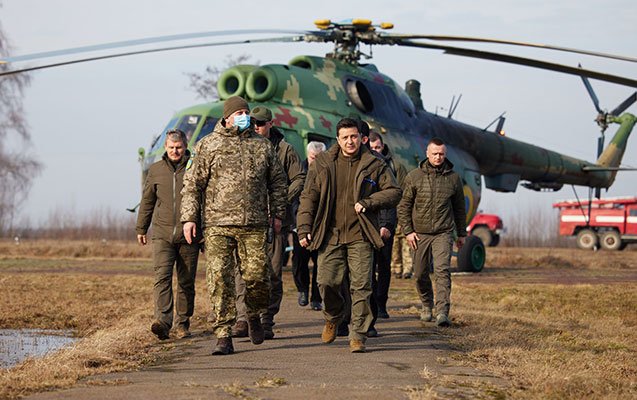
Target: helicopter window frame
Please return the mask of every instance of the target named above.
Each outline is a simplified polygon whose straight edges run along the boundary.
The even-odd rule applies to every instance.
[[[159,150],[160,148],[163,149],[163,145],[166,134],[169,130],[174,129],[179,118],[176,116],[169,121],[163,130],[155,139],[152,143],[150,147],[150,154],[152,154]]]
[[[203,120],[202,126],[201,127],[193,144],[196,143],[205,137],[213,132],[216,125],[219,119],[213,116],[206,116]]]

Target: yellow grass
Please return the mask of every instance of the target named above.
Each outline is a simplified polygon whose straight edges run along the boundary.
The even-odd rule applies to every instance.
[[[637,268],[636,253],[585,252],[566,249],[489,249],[486,273],[478,279],[474,276],[455,276],[452,297],[453,327],[438,331],[460,351],[454,359],[438,358],[440,364],[459,362],[505,379],[511,385],[495,390],[488,386],[472,388],[484,398],[637,398],[637,297],[634,283],[556,285],[531,283],[521,271],[546,272],[548,279],[576,271],[593,276],[620,276]],[[0,398],[13,398],[34,392],[73,385],[79,378],[118,370],[133,369],[155,359],[164,345],[159,345],[148,329],[152,320],[152,265],[148,258],[119,259],[128,251],[140,251],[135,243],[116,243],[111,249],[90,242],[64,243],[56,250],[54,243],[40,242],[10,259],[3,251],[13,243],[0,243],[0,283],[3,290],[3,300],[0,304],[0,328],[37,328],[72,329],[83,339],[71,348],[39,359],[30,359],[13,369],[0,371]],[[411,398],[439,398],[439,393],[434,388],[444,387],[451,388],[459,383],[445,381],[445,376],[437,376],[424,366],[420,387],[407,394]],[[415,303],[414,280],[394,280],[391,293],[392,298]],[[197,286],[197,316],[193,322],[193,329],[202,329],[209,306],[204,284]],[[413,306],[395,311],[417,315],[418,308]],[[63,255],[85,253],[92,248],[90,258]],[[103,382],[96,378],[88,382],[98,385]],[[59,254],[54,258],[46,258],[44,254]],[[293,285],[287,284],[286,293],[292,290]],[[268,379],[258,385],[271,384]]]

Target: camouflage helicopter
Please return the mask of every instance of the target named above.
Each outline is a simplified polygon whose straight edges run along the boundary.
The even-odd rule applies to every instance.
[[[156,136],[148,150],[139,149],[143,172],[163,153],[163,138],[168,130],[178,128],[186,132],[191,146],[211,132],[222,114],[223,100],[234,95],[244,96],[252,106],[263,105],[273,110],[274,124],[302,156],[309,141],[320,141],[329,145],[335,141],[334,127],[342,117],[360,118],[369,124],[370,128],[380,133],[396,159],[413,169],[424,157],[427,142],[435,135],[447,142],[448,154],[463,181],[468,221],[474,216],[481,200],[482,177],[487,188],[501,192],[514,192],[519,184],[531,190],[558,190],[565,184],[585,186],[598,189],[610,187],[614,181],[630,134],[637,119],[624,111],[636,101],[637,92],[610,112],[603,112],[595,102],[599,113],[598,122],[604,131],[610,123],[619,123],[619,128],[605,150],[601,151],[595,163],[580,160],[510,138],[502,134],[503,117],[493,131],[473,126],[424,110],[417,80],[409,80],[404,88],[373,65],[360,62],[366,55],[359,50],[361,45],[392,45],[441,50],[453,54],[540,68],[580,76],[590,89],[589,78],[637,88],[637,80],[531,59],[438,44],[437,41],[460,41],[493,43],[537,47],[637,62],[632,58],[559,47],[479,38],[385,33],[394,26],[385,23],[376,26],[369,20],[355,19],[338,23],[327,20],[315,21],[318,30],[309,32],[267,31],[290,34],[285,37],[169,47],[116,54],[0,72],[0,76],[8,74],[84,61],[183,48],[243,43],[274,42],[334,42],[334,50],[324,57],[296,56],[288,64],[238,65],[225,70],[219,78],[217,87],[220,101],[193,106],[179,111],[170,119],[162,133]],[[461,270],[478,272],[484,267],[486,249],[479,238],[471,236],[458,254],[458,265]],[[216,36],[224,32],[209,32],[181,37]],[[117,47],[135,44],[129,41],[101,47]],[[9,63],[29,59],[25,57],[0,60]],[[75,52],[94,50],[96,46],[71,50]],[[152,41],[174,40],[174,37],[159,37]],[[265,32],[253,30],[241,33],[261,33]],[[594,93],[589,89],[592,98],[596,100]],[[48,55],[38,54],[33,59]]]

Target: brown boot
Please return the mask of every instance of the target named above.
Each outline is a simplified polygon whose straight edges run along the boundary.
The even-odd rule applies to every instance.
[[[248,323],[249,329],[249,336],[252,343],[256,345],[263,343],[265,336],[264,330],[261,324],[260,317],[256,316],[249,319]]]
[[[234,350],[232,342],[232,338],[228,337],[222,337],[224,338],[219,338],[218,337],[216,346],[213,351],[211,355],[228,355],[234,353]]]
[[[187,327],[180,325],[175,330],[176,337],[180,339],[185,338],[191,337],[191,333]]]
[[[350,350],[353,353],[364,353],[366,350],[365,345],[363,341],[359,339],[351,339],[349,344]]]
[[[241,320],[236,322],[234,326],[232,328],[232,337],[248,337],[248,323],[245,321],[241,321]]]
[[[327,321],[326,320],[321,336],[323,343],[327,343],[325,344],[331,343],[335,340],[337,331],[337,325],[334,323]]]
[[[160,340],[164,340],[169,339],[169,329],[166,325],[161,322],[157,320],[152,323],[151,328],[151,332],[157,336]]]

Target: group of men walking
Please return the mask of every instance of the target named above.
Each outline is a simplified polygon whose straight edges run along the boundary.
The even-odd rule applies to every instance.
[[[137,226],[138,242],[144,246],[147,242],[146,235],[152,219],[155,272],[155,319],[150,329],[159,339],[167,339],[173,324],[172,269],[176,267],[177,281],[175,334],[179,337],[189,336],[189,322],[194,306],[194,283],[199,247],[205,247],[208,291],[215,316],[212,328],[217,340],[213,355],[226,355],[234,352],[232,336],[248,336],[254,345],[274,337],[274,318],[279,310],[283,293],[281,275],[288,234],[293,232],[294,248],[293,271],[301,305],[307,305],[310,288],[307,260],[313,257],[315,286],[311,293],[312,309],[323,311],[325,322],[321,336],[323,343],[333,343],[343,322],[349,321],[350,352],[365,352],[366,339],[377,335],[374,326],[376,318],[388,317],[386,306],[391,269],[393,235],[402,235],[412,249],[416,286],[423,306],[420,320],[429,321],[433,319],[434,291],[429,272],[432,262],[434,271],[436,324],[448,326],[451,284],[449,268],[453,238],[461,247],[466,234],[464,198],[461,180],[446,157],[446,147],[440,139],[433,138],[427,146],[427,159],[409,174],[395,161],[380,135],[369,131],[367,123],[344,117],[336,126],[336,144],[328,149],[315,145],[308,147],[308,167],[304,168],[298,155],[273,125],[272,111],[260,105],[251,110],[243,98],[235,96],[225,100],[223,114],[213,132],[199,141],[190,155],[184,133],[177,130],[167,132],[164,157],[150,168],[143,192]]]

